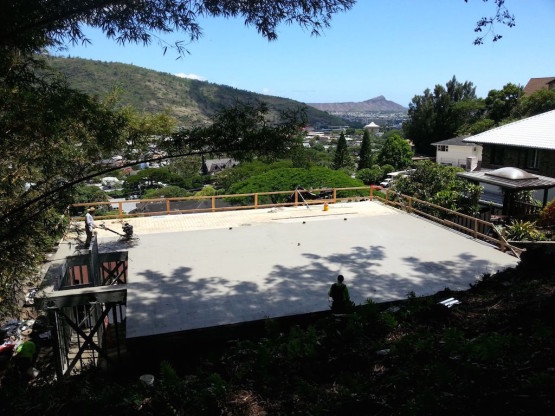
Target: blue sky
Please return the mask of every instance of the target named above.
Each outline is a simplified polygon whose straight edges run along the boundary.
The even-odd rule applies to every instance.
[[[479,0],[399,0],[359,0],[349,12],[336,14],[322,36],[316,37],[296,26],[280,26],[277,41],[269,42],[239,19],[200,19],[204,37],[186,46],[190,54],[178,60],[172,50],[163,55],[161,47],[154,42],[148,47],[133,45],[119,46],[98,31],[87,29],[86,33],[93,45],[71,47],[66,51],[53,54],[114,62],[123,62],[168,73],[185,75],[254,92],[290,98],[304,102],[330,102],[363,101],[380,95],[407,107],[412,97],[437,84],[445,84],[454,74],[459,81],[472,81],[477,88],[478,96],[485,97],[490,89],[500,89],[508,82],[525,85],[529,78],[555,76],[555,53],[552,46],[555,35],[555,0],[506,0],[507,7],[516,16],[516,27],[497,26],[495,30],[504,37],[494,44],[489,38],[482,46],[473,46],[475,23],[479,18],[493,14],[493,0],[486,3]],[[184,33],[161,36],[168,42],[188,39]]]

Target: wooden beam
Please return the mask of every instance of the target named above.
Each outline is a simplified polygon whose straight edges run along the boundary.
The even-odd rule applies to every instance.
[[[102,286],[63,290],[47,293],[42,293],[35,298],[35,303],[39,308],[43,307],[48,308],[58,308],[75,306],[87,304],[91,302],[110,303],[117,303],[126,304],[126,300],[127,290],[125,285],[114,285],[112,286]]]

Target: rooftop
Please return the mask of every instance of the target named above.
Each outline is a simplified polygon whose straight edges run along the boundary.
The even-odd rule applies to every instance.
[[[523,91],[525,95],[529,95],[538,90],[543,88],[547,89],[548,88],[548,84],[554,81],[555,81],[555,77],[543,77],[539,78],[531,78],[525,86]]]
[[[555,187],[555,178],[547,177],[535,174],[533,175],[519,169],[511,167],[505,167],[495,170],[486,170],[470,172],[459,172],[457,175],[466,179],[496,185],[503,188],[515,190],[549,189]]]
[[[464,139],[465,142],[472,142],[482,144],[488,144],[512,146],[520,147],[555,150],[555,109],[544,113],[501,126],[473,136]]]
[[[437,142],[431,143],[431,145],[448,145],[467,146],[476,146],[476,143],[464,141],[468,136],[460,136],[458,137],[452,138]]]

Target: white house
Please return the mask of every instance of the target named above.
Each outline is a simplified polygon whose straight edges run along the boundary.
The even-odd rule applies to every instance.
[[[430,144],[436,147],[436,163],[446,166],[452,166],[461,167],[468,171],[473,171],[477,169],[481,166],[482,158],[482,146],[478,144],[464,141],[465,137],[461,136]]]
[[[546,112],[497,127],[473,136],[463,139],[473,144],[477,143],[483,147],[482,171],[493,170],[505,167],[517,168],[531,173],[536,176],[536,183],[520,190],[535,190],[535,198],[543,201],[544,205],[549,201],[555,198],[555,187],[550,183],[555,180],[555,110]],[[484,185],[487,191],[501,193],[500,188],[494,189],[488,189],[488,181]]]
[[[368,131],[369,131],[370,134],[376,134],[379,132],[380,126],[376,124],[373,122],[370,123],[364,126],[364,129]]]

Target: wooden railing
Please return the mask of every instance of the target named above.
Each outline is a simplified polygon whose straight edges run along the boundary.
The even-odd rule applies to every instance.
[[[94,206],[99,207],[118,205],[117,214],[96,216],[97,219],[118,219],[147,216],[208,212],[228,211],[318,204],[328,203],[332,204],[345,201],[358,201],[362,199],[377,200],[410,213],[423,217],[459,231],[478,239],[497,245],[503,252],[509,249],[515,256],[519,257],[522,250],[509,244],[505,239],[504,230],[500,232],[490,221],[464,214],[412,197],[394,192],[388,189],[377,192],[381,187],[367,186],[362,187],[328,188],[309,190],[298,190],[224,195],[132,200],[73,204],[71,208],[89,207]],[[160,203],[164,209],[151,212],[140,212],[128,214],[122,210],[125,203]],[[188,209],[172,209],[172,202],[191,201],[209,201],[208,207]],[[283,195],[295,197],[291,202],[261,203],[262,198]],[[234,200],[242,205],[222,206],[217,206],[217,200]],[[325,194],[327,198],[307,199],[308,194]],[[71,220],[83,220],[83,215],[71,217]],[[252,198],[252,203],[247,203],[246,198]]]
[[[522,219],[527,219],[538,216],[541,213],[542,207],[534,204],[523,202],[515,201],[511,211],[511,216]]]
[[[504,252],[508,249],[519,259],[523,250],[509,244],[505,237],[505,230],[499,231],[493,223],[480,218],[460,213],[440,206],[435,204],[402,194],[394,192],[389,189],[385,191],[385,198],[378,196],[374,197],[387,205],[394,206],[409,213],[418,215],[471,236],[476,239],[480,239],[498,246],[500,250]]]
[[[337,188],[325,188],[310,190],[294,190],[224,195],[183,197],[129,200],[113,202],[101,202],[72,204],[69,208],[83,208],[79,215],[70,216],[70,220],[84,220],[84,210],[89,207],[106,207],[109,211],[112,206],[117,206],[117,214],[95,215],[96,219],[119,219],[144,216],[167,215],[191,213],[226,211],[279,207],[333,203],[350,200],[373,199],[374,191],[379,188],[371,186],[363,186],[361,187]],[[163,208],[150,212],[125,213],[122,205],[130,203],[159,203]],[[199,206],[205,201],[209,202],[208,207],[183,209],[175,208],[175,204],[181,201],[200,201]],[[265,197],[275,197],[282,195],[289,197],[294,195],[294,200],[287,202],[266,203],[262,202]],[[234,201],[241,204],[228,206],[218,206],[218,200],[225,201]],[[325,198],[309,199],[308,194],[326,194]]]

